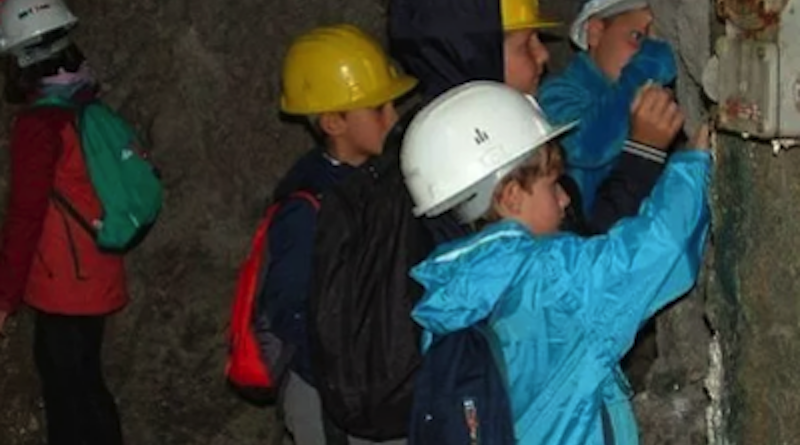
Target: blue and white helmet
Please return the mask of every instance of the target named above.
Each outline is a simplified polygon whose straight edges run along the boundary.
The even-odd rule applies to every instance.
[[[607,18],[625,12],[648,7],[649,5],[647,0],[589,0],[585,4],[578,16],[571,26],[570,33],[571,40],[582,50],[588,50],[587,37],[587,22],[593,17]]]

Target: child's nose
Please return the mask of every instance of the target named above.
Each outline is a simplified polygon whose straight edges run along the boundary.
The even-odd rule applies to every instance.
[[[550,54],[548,49],[542,44],[540,44],[540,49],[537,54],[538,59],[540,64],[544,65],[548,62],[550,58]]]
[[[541,66],[545,65],[550,59],[550,54],[547,48],[541,41],[535,32],[531,37],[530,46],[531,52],[536,62]]]

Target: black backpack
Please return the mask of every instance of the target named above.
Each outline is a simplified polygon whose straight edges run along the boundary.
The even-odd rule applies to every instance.
[[[399,165],[399,152],[404,130],[414,113],[407,114],[388,136],[384,154],[369,162],[328,192],[318,215],[312,284],[309,299],[309,328],[312,351],[312,361],[318,390],[327,414],[344,430],[353,436],[380,441],[406,436],[413,397],[413,378],[421,363],[419,328],[409,315],[424,291],[409,275],[409,270],[425,258],[434,248],[434,239],[425,221],[415,218],[412,212],[413,204],[405,186]]]
[[[436,338],[424,356],[424,361],[415,382],[415,393],[408,440],[408,445],[464,445],[468,444],[515,445],[513,420],[501,352],[495,335],[484,321],[467,328]]]

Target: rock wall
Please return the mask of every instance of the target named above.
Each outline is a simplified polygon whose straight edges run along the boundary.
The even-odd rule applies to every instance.
[[[710,419],[714,421],[714,444],[791,444],[799,442],[800,426],[796,420],[800,414],[800,380],[797,372],[800,355],[797,297],[800,293],[800,263],[796,254],[800,246],[800,213],[796,204],[800,185],[796,174],[800,169],[800,153],[791,150],[774,157],[770,146],[744,141],[734,136],[721,136],[718,150],[714,236],[717,244],[709,296],[709,317],[716,329],[722,370],[714,375],[714,384],[720,386]]]

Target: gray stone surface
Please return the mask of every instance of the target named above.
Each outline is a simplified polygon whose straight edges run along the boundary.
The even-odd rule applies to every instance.
[[[800,424],[796,421],[800,413],[798,367],[800,358],[797,296],[800,292],[800,267],[796,253],[800,247],[798,232],[800,217],[796,203],[800,187],[796,172],[800,170],[800,152],[793,151],[774,157],[768,145],[750,143],[728,136],[721,138],[717,164],[715,234],[718,246],[709,301],[709,318],[718,330],[724,371],[719,377],[722,388],[716,410],[722,421],[715,435],[716,444],[793,444],[800,438]]]

